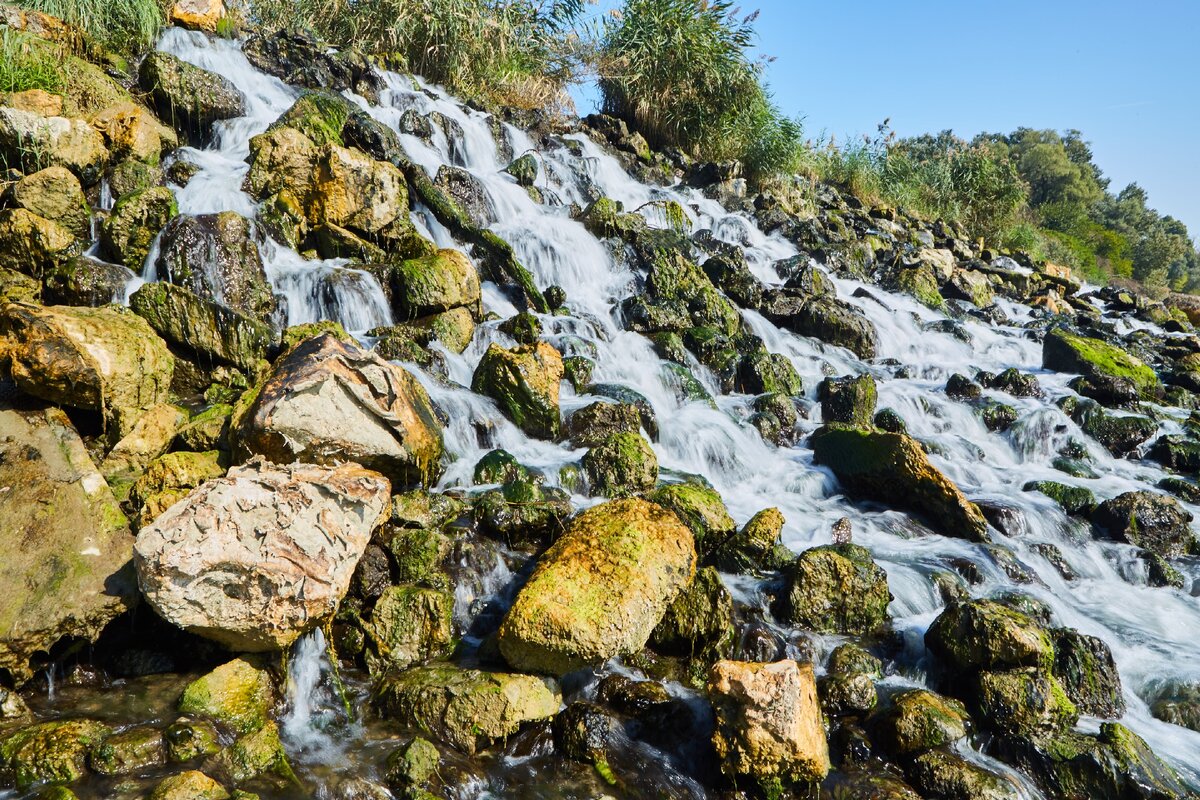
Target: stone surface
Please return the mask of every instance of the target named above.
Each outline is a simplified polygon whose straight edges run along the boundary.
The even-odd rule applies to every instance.
[[[63,226],[23,208],[0,210],[0,268],[40,280],[79,255],[82,248],[80,240]]]
[[[0,408],[0,487],[0,537],[6,554],[0,565],[0,581],[8,588],[0,598],[0,665],[19,685],[33,676],[30,658],[39,652],[48,652],[60,638],[93,641],[106,624],[137,601],[136,581],[127,566],[133,538],[114,496],[62,410],[4,406]]]
[[[327,332],[303,342],[276,361],[273,372],[257,390],[234,424],[235,454],[258,454],[282,464],[298,460],[321,465],[353,461],[384,474],[399,488],[410,484],[432,484],[441,472],[442,441],[441,428],[426,390],[408,371]]]
[[[142,62],[138,77],[140,86],[146,91],[161,116],[178,130],[185,130],[195,137],[203,137],[213,122],[245,115],[245,104],[242,95],[227,78],[193,65],[163,51],[154,51]]]
[[[697,561],[690,531],[672,514],[659,506],[639,499],[609,502],[584,512],[570,522],[562,536],[542,555],[530,579],[520,591],[500,629],[499,647],[507,662],[518,670],[559,674],[603,662],[616,655],[634,652],[643,646],[673,600],[691,582]]]
[[[830,768],[829,752],[819,706],[812,666],[791,660],[768,664],[732,661],[717,661],[710,674],[708,690],[713,702],[716,720],[713,742],[724,773],[731,778],[749,777],[767,788],[774,782],[790,783],[822,780]]]
[[[1130,380],[1144,399],[1154,399],[1161,395],[1162,387],[1153,370],[1139,359],[1122,349],[1098,339],[1072,334],[1060,328],[1050,332],[1044,340],[1042,362],[1044,367],[1061,372],[1081,374],[1085,377],[1104,376]]]
[[[259,460],[231,470],[227,477],[206,482],[139,533],[133,555],[143,595],[164,620],[241,651],[280,650],[332,614],[348,588],[352,573],[387,505],[391,485],[382,476],[353,465],[330,468],[300,464],[275,468]]]
[[[20,179],[11,189],[11,197],[13,204],[45,219],[53,221],[75,236],[83,236],[88,233],[91,212],[79,181],[73,173],[61,166],[51,166]]]
[[[1174,557],[1189,552],[1196,542],[1190,526],[1192,516],[1174,497],[1147,491],[1135,491],[1125,493],[1100,504],[1092,515],[1092,520],[1099,533],[1106,538],[1144,548],[1165,557]]]
[[[19,788],[25,788],[37,783],[72,783],[87,773],[87,757],[92,750],[110,731],[109,727],[98,721],[78,719],[44,722],[20,729],[0,738],[0,762]]]
[[[100,237],[104,255],[113,262],[123,264],[136,273],[140,274],[155,238],[172,217],[176,216],[178,212],[175,196],[171,190],[165,187],[153,187],[127,194],[119,200],[101,226]]]

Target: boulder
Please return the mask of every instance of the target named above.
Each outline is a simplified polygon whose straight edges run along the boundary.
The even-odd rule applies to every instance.
[[[328,333],[306,340],[276,361],[272,374],[256,389],[234,424],[235,455],[259,454],[279,463],[298,461],[328,465],[351,460],[385,475],[398,487],[416,484],[432,485],[440,473],[443,448],[440,425],[425,388],[406,370]]]
[[[163,229],[155,267],[159,278],[187,288],[199,296],[224,305],[263,323],[270,323],[277,310],[277,301],[265,272],[258,246],[260,235],[252,221],[231,210],[220,213],[177,217]]]
[[[713,567],[705,567],[698,570],[692,583],[674,599],[651,636],[651,644],[660,652],[671,655],[702,658],[707,661],[728,655],[736,638],[733,601],[718,572]]]
[[[614,433],[587,452],[581,461],[591,494],[614,498],[623,497],[647,491],[653,488],[658,479],[658,466],[657,457],[647,441],[638,432]]]
[[[220,749],[219,734],[215,726],[207,721],[182,717],[163,731],[168,761],[172,763],[184,763],[194,759],[216,754]]]
[[[268,721],[258,729],[241,737],[204,762],[204,767],[222,781],[234,785],[239,785],[257,778],[270,776],[298,785],[298,781],[289,765],[276,722]]]
[[[396,320],[409,320],[449,311],[456,308],[467,308],[478,317],[481,306],[481,287],[478,272],[466,255],[459,250],[441,249],[432,255],[368,269],[377,277],[389,298]]]
[[[1027,666],[1048,668],[1054,661],[1054,648],[1051,639],[1036,621],[1024,614],[990,600],[973,600],[952,604],[934,621],[925,634],[925,644],[951,671],[966,673],[982,669],[1002,669]]]
[[[886,573],[876,565],[865,548],[848,542],[812,548],[803,552],[785,568],[785,592],[777,604],[779,614],[789,622],[816,632],[860,635],[877,632],[890,620],[887,607],[891,599],[888,589]]]
[[[877,353],[878,334],[873,323],[854,306],[831,296],[821,296],[808,298],[775,311],[764,309],[764,315],[773,322],[801,335],[813,337],[829,344],[846,348],[862,359],[873,359]]]
[[[331,225],[347,229],[359,235],[384,235],[386,228],[399,220],[400,227],[407,229],[408,195],[404,176],[397,167],[387,162],[377,161],[360,151],[329,144],[318,151],[307,193],[303,195],[305,217],[313,225]]]
[[[662,485],[647,496],[648,500],[674,513],[692,532],[698,554],[705,555],[724,542],[735,533],[736,526],[719,494],[712,488],[694,483]]]
[[[83,237],[89,234],[90,208],[79,181],[73,173],[61,166],[51,166],[24,177],[15,184],[10,191],[12,204],[44,219],[52,220],[75,237]]]
[[[102,135],[84,120],[42,115],[34,112],[0,106],[0,161],[23,169],[28,172],[50,166],[64,167],[74,174],[84,187],[90,187],[99,181],[109,157]]]
[[[213,450],[205,452],[168,452],[152,462],[130,487],[128,501],[130,507],[138,510],[137,529],[143,527],[207,480],[224,476],[226,471],[220,451]]]
[[[33,213],[23,208],[0,210],[0,268],[29,276],[40,280],[76,257],[82,251],[82,243],[74,234],[56,222]]]
[[[1136,357],[1121,348],[1098,339],[1072,334],[1058,327],[1047,334],[1043,344],[1042,364],[1045,368],[1066,373],[1078,373],[1086,378],[1095,376],[1102,377],[1121,378],[1131,381],[1144,399],[1152,400],[1161,396],[1163,390],[1158,378],[1152,369]]]
[[[619,433],[637,433],[642,425],[637,407],[630,404],[598,401],[574,411],[567,420],[566,432],[573,447],[595,447],[610,436]]]
[[[123,265],[140,274],[155,239],[159,233],[178,212],[174,193],[166,187],[153,187],[123,195],[100,227],[101,246],[106,257]]]
[[[1055,649],[1055,657],[1052,670],[1068,697],[1082,714],[1108,718],[1118,718],[1124,714],[1126,707],[1119,674],[1109,647],[1103,640],[1068,629],[1056,629],[1051,632]]]
[[[91,753],[89,760],[92,770],[101,775],[110,776],[125,775],[137,773],[166,763],[166,755],[162,731],[152,727],[145,726],[132,728],[109,736]]]
[[[472,381],[472,391],[489,397],[495,401],[503,414],[529,435],[553,440],[558,438],[561,426],[559,407],[559,387],[563,374],[562,358],[555,348],[543,341],[535,345],[507,349],[493,343],[488,348],[475,370]]]
[[[374,701],[381,714],[412,725],[469,755],[516,733],[527,723],[547,719],[558,713],[562,700],[553,681],[528,675],[488,672],[475,669],[464,669],[448,664],[436,663],[386,676],[377,687]]]
[[[181,353],[195,359],[200,365],[210,368],[222,365],[234,366],[252,375],[257,372],[277,339],[275,332],[268,324],[220,304],[204,299],[185,287],[163,282],[146,283],[130,296],[130,308],[149,323],[154,330]]]
[[[530,578],[518,594],[499,631],[499,647],[507,662],[518,670],[558,674],[601,663],[614,656],[635,652],[643,647],[670,604],[692,579],[697,561],[691,533],[671,512],[644,500],[630,499],[606,503],[589,509],[571,521],[562,536],[542,555]]]
[[[1006,736],[1031,737],[1068,731],[1078,719],[1079,713],[1055,677],[1045,669],[1032,667],[998,671],[980,672],[974,701],[982,718],[994,729]]]
[[[144,410],[167,400],[175,362],[166,346],[145,321],[128,310],[110,306],[96,309],[59,306],[45,307],[13,302],[0,310],[0,334],[8,337],[0,342],[0,356],[9,363],[11,377],[22,391],[60,405],[102,412],[114,441],[129,433]]]
[[[815,463],[828,466],[848,491],[866,498],[922,513],[937,530],[945,535],[977,541],[988,541],[987,523],[978,507],[964,496],[960,489],[932,464],[917,442],[907,435],[880,431],[853,429],[838,425],[826,425],[813,434],[810,441]]]
[[[879,741],[886,751],[896,756],[904,756],[943,746],[950,745],[967,735],[969,719],[965,708],[959,701],[938,695],[930,691],[917,689],[901,692],[892,699],[891,706],[875,720],[874,730]]]
[[[141,88],[147,92],[159,115],[176,129],[186,131],[194,138],[204,138],[213,122],[243,116],[246,112],[244,98],[231,81],[222,76],[188,63],[166,52],[154,51],[144,59],[139,70],[138,78]]]
[[[823,421],[827,423],[842,423],[861,428],[871,428],[878,398],[874,378],[868,374],[863,375],[824,379],[818,387],[818,397],[821,403]]]
[[[53,271],[44,276],[42,300],[47,304],[96,307],[116,303],[121,303],[131,282],[136,276],[132,271],[121,265],[109,263],[86,255],[79,255],[54,267]]]
[[[966,270],[956,269],[948,282],[941,287],[941,294],[948,299],[956,299],[969,302],[981,309],[990,306],[994,301],[994,293],[990,282],[984,273]]]
[[[1190,552],[1195,546],[1195,537],[1190,526],[1192,515],[1176,500],[1169,496],[1147,491],[1131,491],[1101,503],[1092,515],[1092,521],[1100,535],[1108,539],[1141,547],[1164,557],[1175,557]]]
[[[148,800],[229,800],[230,794],[219,783],[198,770],[190,770],[163,778],[150,794]]]
[[[93,641],[110,621],[133,605],[137,597],[136,582],[127,567],[133,539],[114,496],[88,454],[66,415],[59,409],[19,409],[9,406],[0,408],[0,485],[7,488],[0,496],[0,535],[6,554],[0,569],[0,579],[8,589],[0,602],[0,619],[5,620],[0,642],[0,665],[18,685],[31,678],[36,667],[29,662],[35,654],[49,652],[60,639]]]
[[[268,720],[276,699],[276,692],[268,672],[243,658],[237,658],[218,667],[187,685],[178,701],[178,710],[184,714],[204,717],[220,723],[242,735],[260,729]]]
[[[1025,796],[1013,779],[991,772],[947,747],[940,747],[921,753],[911,760],[906,770],[906,774],[911,783],[927,797],[949,798],[953,800],[1018,800]]]
[[[366,626],[368,633],[367,663],[372,673],[379,673],[391,668],[403,670],[416,663],[447,654],[453,643],[452,618],[454,596],[448,592],[410,586],[389,586],[383,591],[372,610]]]
[[[331,468],[297,464],[277,468],[258,460],[231,470],[225,478],[208,481],[139,532],[134,549],[134,561],[143,595],[162,618],[180,627],[243,651],[280,650],[334,613],[349,584],[353,571],[387,505],[391,485],[380,475],[352,464]]]
[[[169,18],[172,23],[181,27],[212,33],[218,32],[218,27],[226,17],[226,11],[223,0],[178,0],[170,7]]]
[[[768,792],[790,784],[823,780],[831,767],[812,666],[788,659],[770,664],[721,660],[712,667],[708,687],[716,719],[713,741],[724,774],[734,780],[748,778]]]
[[[178,147],[178,138],[172,129],[165,126],[144,107],[133,102],[122,102],[105,108],[90,118],[91,125],[102,134],[114,162],[130,159],[146,165],[158,165],[163,155]]]
[[[135,479],[146,469],[150,462],[162,455],[170,446],[179,428],[188,419],[185,411],[167,402],[148,409],[137,421],[129,433],[117,442],[100,465],[100,472],[110,481],[115,481]]]
[[[83,719],[44,722],[20,729],[0,738],[0,764],[19,788],[23,789],[39,783],[64,784],[75,782],[87,774],[87,756],[112,730],[101,722]]]
[[[783,514],[776,508],[768,508],[758,512],[738,531],[729,537],[713,551],[710,557],[714,564],[723,571],[736,573],[760,570],[773,570],[781,568],[796,556],[781,542],[782,529],[785,522]]]

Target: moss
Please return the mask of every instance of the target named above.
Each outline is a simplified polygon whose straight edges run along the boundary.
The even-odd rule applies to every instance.
[[[896,279],[897,289],[912,296],[925,306],[935,310],[944,308],[945,302],[938,288],[938,281],[931,268],[925,265],[914,268],[901,269]]]
[[[325,91],[306,91],[271,127],[272,129],[286,127],[296,129],[318,146],[329,144],[344,146],[342,131],[353,110],[351,103],[340,95]]]
[[[891,707],[882,714],[876,725],[876,731],[885,749],[894,755],[902,756],[941,746],[952,744],[966,735],[969,720],[965,707],[958,701],[938,695],[926,690],[909,690],[901,693],[894,698]]]
[[[1087,488],[1067,485],[1058,482],[1042,480],[1028,482],[1023,487],[1023,491],[1038,491],[1056,501],[1068,514],[1085,516],[1089,516],[1096,504],[1094,494]]]
[[[18,787],[24,788],[36,783],[70,783],[86,775],[87,756],[111,730],[104,723],[88,720],[65,720],[45,722],[22,728],[0,739],[0,761]]]
[[[778,612],[787,620],[804,628],[824,633],[863,634],[876,632],[890,620],[887,608],[891,598],[885,572],[874,563],[868,550],[860,546],[847,543],[819,547],[806,550],[785,569],[786,591],[776,604]]]
[[[967,672],[975,670],[1027,666],[1049,669],[1053,661],[1054,649],[1051,639],[1038,623],[1028,616],[990,600],[973,600],[949,606],[932,624],[925,634],[925,645],[951,669]]]
[[[282,333],[281,346],[284,351],[289,350],[305,340],[327,333],[331,334],[341,341],[349,343],[355,342],[353,338],[343,327],[339,322],[328,320],[322,320],[317,322],[305,323],[289,327]]]

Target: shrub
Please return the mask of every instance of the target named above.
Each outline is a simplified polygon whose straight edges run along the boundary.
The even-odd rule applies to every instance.
[[[799,154],[801,127],[777,111],[760,79],[761,66],[746,57],[752,42],[752,15],[738,20],[728,0],[631,0],[604,28],[599,50],[600,91],[603,111],[625,120],[656,146],[676,146],[694,157],[716,161],[735,159],[743,161],[751,178],[757,180],[795,168]]]
[[[118,51],[139,50],[149,48],[155,41],[165,21],[165,13],[158,0],[17,0],[17,4],[55,16],[80,28],[96,40]]]
[[[533,108],[566,102],[563,87],[578,68],[578,41],[570,29],[581,12],[585,0],[289,0],[253,0],[253,15],[268,28],[304,29],[337,47],[355,47],[376,54],[401,57],[412,71],[470,99]]]

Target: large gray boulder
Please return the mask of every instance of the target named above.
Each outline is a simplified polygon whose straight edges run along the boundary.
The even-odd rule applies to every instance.
[[[385,477],[352,464],[332,468],[300,464],[280,468],[259,460],[231,470],[225,478],[207,481],[139,532],[133,553],[141,592],[162,618],[184,629],[241,651],[269,651],[282,649],[332,615],[347,590],[355,568],[388,504],[391,486]]]

